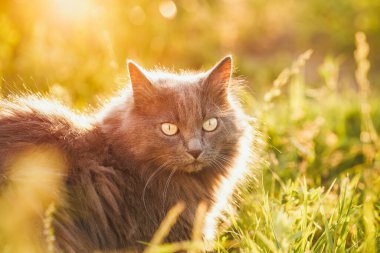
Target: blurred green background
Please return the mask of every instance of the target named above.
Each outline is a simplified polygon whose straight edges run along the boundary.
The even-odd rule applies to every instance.
[[[308,1],[296,0],[249,0],[225,0],[221,1],[199,0],[160,1],[152,0],[131,1],[119,0],[104,1],[98,0],[1,0],[0,5],[0,75],[4,93],[16,90],[25,85],[28,89],[43,91],[47,90],[52,86],[57,85],[69,90],[69,94],[77,105],[83,106],[96,95],[106,93],[119,85],[125,77],[125,61],[128,57],[147,67],[159,65],[177,69],[184,68],[196,69],[209,67],[225,54],[232,53],[235,58],[237,74],[247,78],[254,96],[258,97],[265,92],[278,73],[298,55],[309,48],[313,49],[314,53],[306,69],[306,84],[317,87],[322,79],[314,69],[328,56],[339,62],[343,89],[350,87],[355,89],[353,56],[355,32],[362,31],[367,34],[371,49],[370,59],[373,65],[370,76],[377,88],[379,82],[380,44],[380,2],[372,0],[335,0],[331,1],[313,0]]]

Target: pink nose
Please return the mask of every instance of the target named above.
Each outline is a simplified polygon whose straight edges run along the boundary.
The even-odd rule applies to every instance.
[[[193,138],[188,141],[188,150],[187,152],[191,155],[196,159],[197,159],[202,152],[202,146],[201,141],[197,138]]]
[[[188,153],[196,159],[197,159],[202,152],[202,150],[189,150]]]

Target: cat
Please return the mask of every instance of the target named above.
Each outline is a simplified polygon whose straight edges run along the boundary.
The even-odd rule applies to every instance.
[[[98,250],[120,250],[125,249],[141,251],[145,248],[141,242],[149,242],[170,208],[182,200],[186,207],[166,238],[166,243],[191,239],[196,209],[201,202],[206,203],[207,211],[203,230],[205,239],[213,239],[217,222],[239,180],[246,176],[253,130],[233,91],[241,83],[232,78],[232,58],[228,55],[207,72],[194,72],[170,73],[163,70],[147,71],[132,61],[127,62],[130,83],[128,87],[94,114],[86,116],[76,115],[65,107],[53,101],[37,97],[19,97],[4,99],[0,102],[0,173],[6,173],[13,155],[32,147],[53,147],[63,154],[66,167],[64,181],[65,202],[57,206],[53,222],[56,249],[65,252],[90,252]]]

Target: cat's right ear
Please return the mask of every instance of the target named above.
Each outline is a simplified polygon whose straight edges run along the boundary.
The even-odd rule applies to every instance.
[[[152,97],[154,93],[154,88],[152,84],[146,75],[144,70],[137,64],[131,60],[127,60],[127,66],[129,74],[129,78],[132,86],[133,95],[135,103],[138,104],[143,102],[143,101]]]

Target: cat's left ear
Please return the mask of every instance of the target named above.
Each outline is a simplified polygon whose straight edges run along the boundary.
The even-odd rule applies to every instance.
[[[207,72],[207,76],[203,83],[205,91],[208,93],[208,97],[212,96],[212,97],[223,100],[227,98],[228,92],[228,87],[231,79],[232,71],[232,56],[228,55],[218,62],[212,69]]]
[[[152,84],[146,75],[144,69],[141,67],[136,63],[130,60],[127,60],[127,64],[129,75],[130,81],[132,86],[134,101],[137,106],[142,104],[145,102],[149,101],[154,93],[155,90]]]

